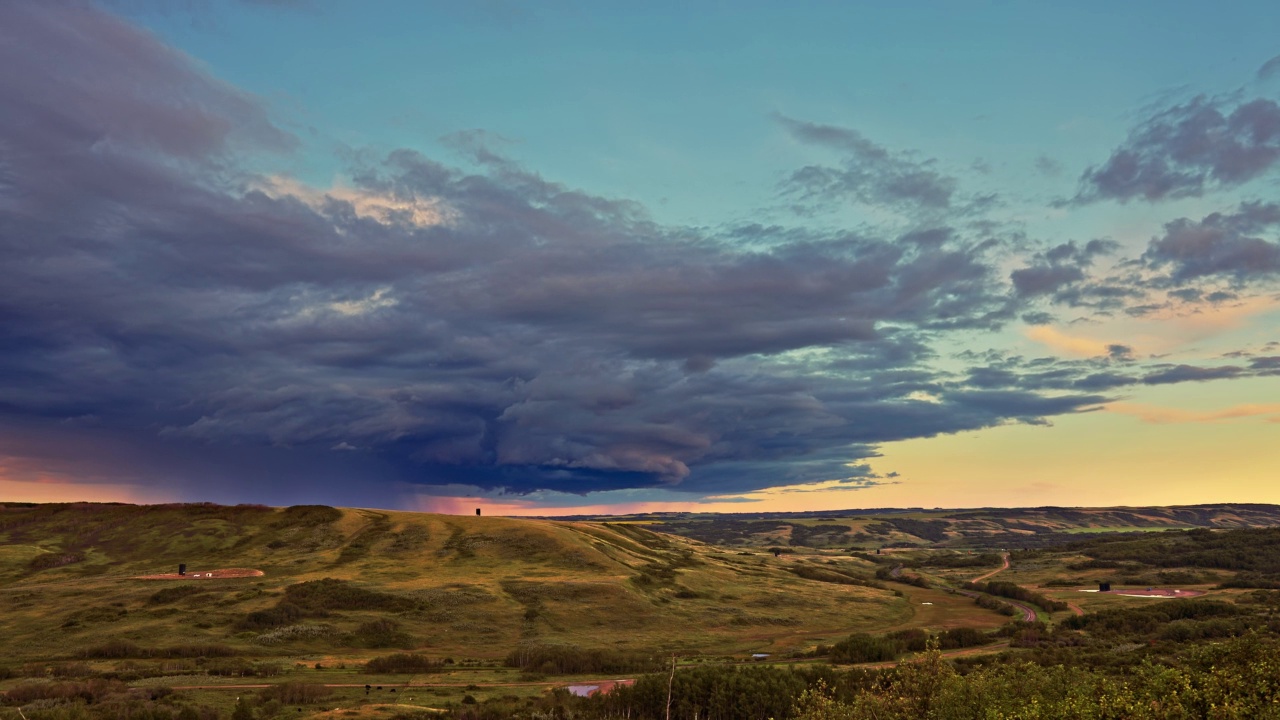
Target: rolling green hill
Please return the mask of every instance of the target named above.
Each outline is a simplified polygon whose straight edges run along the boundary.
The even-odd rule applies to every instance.
[[[238,655],[271,656],[303,653],[363,657],[388,649],[422,650],[438,656],[500,659],[519,645],[544,644],[710,654],[795,651],[858,631],[922,626],[994,627],[1003,617],[966,606],[935,590],[937,608],[957,607],[951,617],[874,581],[875,564],[854,557],[732,552],[628,524],[453,516],[305,506],[277,509],[258,506],[67,504],[61,505],[8,505],[0,513],[0,646],[13,659],[81,656],[111,641],[130,642],[142,652],[179,645],[224,645]],[[192,573],[219,568],[258,568],[263,577],[230,579],[142,580],[136,576],[175,571],[183,562]]]
[[[563,520],[459,516],[308,506],[131,505],[75,503],[0,505],[0,704],[23,707],[31,719],[230,716],[240,694],[252,692],[244,717],[428,717],[440,705],[459,718],[482,706],[491,718],[563,705],[568,700],[546,690],[579,679],[641,676],[636,689],[609,697],[641,708],[646,692],[662,693],[672,653],[680,656],[679,693],[691,697],[720,682],[780,682],[790,698],[824,677],[848,691],[869,682],[866,667],[835,676],[829,663],[890,663],[937,642],[955,663],[993,664],[995,677],[1019,661],[1089,668],[1088,683],[1111,677],[1105,668],[1183,661],[1200,646],[1239,636],[1273,646],[1280,530],[1249,528],[1274,524],[1275,506],[869,512],[755,516],[671,515]],[[1088,591],[1104,580],[1119,586],[1167,585],[1189,594],[1181,600]],[[262,572],[247,577],[145,579],[175,571],[182,562],[193,576],[228,567]],[[765,700],[778,694],[762,686],[735,691]],[[876,539],[855,552],[842,544],[859,534]],[[750,661],[752,653],[771,654],[765,664]]]
[[[661,531],[728,547],[761,548],[776,546],[823,548],[871,548],[925,546],[990,548],[1003,547],[1041,547],[1071,542],[1077,534],[1146,532],[1170,529],[1263,527],[1280,526],[1280,506],[1261,504],[1209,504],[1192,506],[1089,508],[988,508],[957,510],[890,509],[779,513],[735,513],[731,515],[708,513],[651,513],[610,518],[616,522],[630,522]],[[574,518],[585,521],[602,519],[594,515]]]

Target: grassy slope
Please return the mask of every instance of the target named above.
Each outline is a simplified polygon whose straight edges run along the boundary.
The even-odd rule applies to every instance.
[[[0,651],[12,661],[71,657],[81,649],[121,638],[149,648],[181,644],[224,643],[245,656],[320,656],[357,659],[395,650],[352,647],[339,637],[356,631],[361,623],[389,617],[412,639],[406,646],[438,657],[500,658],[520,643],[570,643],[584,646],[676,650],[686,653],[783,652],[832,641],[852,632],[918,626],[997,626],[1004,618],[951,600],[936,591],[910,590],[906,598],[889,590],[805,580],[785,570],[792,563],[814,563],[870,575],[873,568],[863,560],[765,554],[742,555],[678,537],[656,534],[635,525],[440,515],[345,509],[326,522],[324,510],[251,507],[80,505],[11,506],[0,511]],[[258,632],[236,630],[246,613],[275,607],[288,584],[331,577],[412,599],[415,609],[394,613],[347,611],[299,622],[332,626],[335,635],[269,646],[257,644]],[[222,567],[258,567],[265,577],[233,580],[137,581],[135,575],[174,571],[180,561],[192,571]],[[164,604],[148,600],[159,589],[195,582],[208,591]],[[33,572],[29,563],[80,553],[85,560]],[[930,591],[935,606],[920,606]]]
[[[1196,506],[1091,508],[990,508],[966,510],[868,511],[846,510],[817,513],[747,513],[728,515],[671,513],[646,514],[624,518],[630,522],[646,522],[656,529],[730,546],[762,548],[777,545],[807,545],[811,547],[890,547],[940,543],[965,546],[1015,547],[1021,544],[1035,544],[1065,534],[1107,533],[1207,527],[1222,528],[1280,526],[1280,506],[1255,504],[1213,504]],[[941,539],[918,535],[918,523],[945,528]],[[807,530],[802,541],[794,540],[796,526]],[[824,527],[847,527],[848,531],[820,532]]]

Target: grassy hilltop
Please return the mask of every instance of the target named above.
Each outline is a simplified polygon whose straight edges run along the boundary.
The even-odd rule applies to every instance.
[[[1058,508],[986,508],[959,510],[897,509],[716,514],[712,513],[651,513],[609,518],[616,522],[633,522],[653,529],[726,546],[765,547],[781,544],[816,548],[851,547],[869,548],[922,546],[967,548],[1036,547],[1060,544],[1079,534],[1146,532],[1174,529],[1265,527],[1280,525],[1280,505],[1238,503],[1164,507]],[[578,516],[579,520],[600,520],[605,516]]]
[[[934,702],[918,695],[934,685],[991,711],[1016,712],[1033,695],[1046,708],[1094,708],[1080,717],[1138,717],[1108,714],[1093,686],[1139,705],[1164,702],[1166,682],[1190,683],[1186,703],[1218,703],[1214,689],[1241,683],[1248,695],[1232,717],[1251,717],[1280,693],[1253,676],[1280,657],[1280,508],[1258,504],[1167,508],[923,510],[739,515],[664,514],[621,518],[527,519],[444,515],[306,506],[133,505],[73,503],[0,505],[0,704],[20,708],[29,720],[335,717],[422,718],[440,710],[458,718],[664,716],[670,658],[679,654],[674,717],[919,717],[918,708],[851,710],[858,703]],[[595,700],[576,700],[548,688],[606,678],[636,678],[636,685]],[[176,570],[181,562],[193,573],[228,568],[259,569],[260,577],[143,580]],[[1101,582],[1134,589],[1129,594],[1080,592]],[[837,716],[822,712],[824,686],[844,708]],[[971,670],[957,676],[942,657]],[[1153,585],[1168,597],[1141,597]]]
[[[0,642],[10,659],[35,659],[74,654],[115,639],[147,647],[177,644],[222,644],[239,652],[272,655],[284,650],[361,655],[382,648],[424,649],[441,656],[500,658],[521,644],[544,643],[712,654],[791,651],[861,630],[880,630],[927,625],[992,627],[1003,620],[998,614],[967,608],[950,618],[874,582],[875,564],[855,557],[733,552],[627,524],[455,516],[304,506],[280,510],[258,506],[69,504],[7,507],[0,514]],[[175,571],[181,561],[193,572],[230,566],[261,569],[262,578],[167,581],[131,579],[140,575]],[[955,604],[954,598],[939,592],[935,602]]]

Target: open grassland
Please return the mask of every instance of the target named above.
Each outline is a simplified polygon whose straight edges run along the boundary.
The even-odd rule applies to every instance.
[[[97,703],[129,702],[209,708],[229,717],[241,696],[250,698],[254,717],[427,717],[439,709],[459,718],[478,707],[531,708],[546,706],[548,688],[583,681],[642,677],[679,658],[680,674],[789,667],[812,681],[838,662],[879,669],[941,641],[944,658],[963,663],[1001,663],[1006,655],[1047,663],[1073,662],[1130,665],[1142,657],[1164,658],[1183,643],[1280,631],[1271,614],[1279,598],[1280,572],[1280,532],[1274,530],[1054,533],[1058,546],[1002,549],[957,542],[954,527],[927,513],[884,514],[871,519],[802,518],[770,535],[770,545],[714,544],[660,530],[675,524],[456,516],[305,506],[280,509],[255,506],[74,504],[0,507],[0,687],[35,718],[62,719],[52,710],[93,697]],[[883,528],[918,539],[897,547],[822,547],[841,524],[860,532]],[[1105,580],[1118,587],[1167,587],[1204,591],[1194,601],[1080,592]],[[193,574],[224,568],[257,569],[261,577],[140,580],[175,570],[180,562]]]
[[[393,649],[425,651],[434,656],[498,661],[519,645],[546,644],[716,656],[793,652],[855,632],[910,627],[997,626],[1003,618],[991,612],[948,615],[946,597],[931,606],[871,581],[876,564],[850,556],[730,551],[628,524],[550,521],[302,507],[279,510],[263,507],[83,505],[8,508],[0,517],[0,627],[9,662],[78,658],[116,640],[133,645],[123,656],[178,646],[221,646],[240,658],[342,658],[352,664]],[[141,581],[135,576],[173,571],[181,561],[191,573],[226,567],[260,568],[262,578]],[[322,595],[356,589],[375,594],[357,601],[294,596],[303,583]]]
[[[1212,504],[1191,506],[1114,508],[989,508],[962,510],[887,509],[784,513],[736,513],[728,516],[709,513],[654,513],[622,517],[626,522],[647,523],[655,529],[729,547],[760,548],[782,545],[818,548],[856,548],[861,549],[951,546],[995,549],[1050,546],[1080,534],[1148,532],[1194,528],[1270,527],[1280,524],[1280,506],[1259,504]],[[583,520],[604,519],[584,516]]]

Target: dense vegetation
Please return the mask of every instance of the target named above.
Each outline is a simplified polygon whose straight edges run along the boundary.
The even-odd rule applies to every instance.
[[[580,699],[561,693],[521,703],[498,700],[480,706],[456,708],[452,717],[474,719],[567,717],[654,720],[667,717],[668,690],[670,686],[670,717],[681,720],[793,719],[798,720],[943,720],[977,718],[1182,718],[1244,719],[1280,717],[1280,658],[1275,647],[1252,636],[1220,644],[1194,647],[1177,656],[1175,664],[1141,664],[1132,673],[1118,675],[1103,668],[1040,665],[1018,662],[989,665],[961,672],[949,665],[936,650],[893,669],[841,671],[818,667],[792,669],[720,666],[685,668],[670,678],[665,672],[641,677],[633,687],[618,687],[603,695]]]
[[[661,667],[662,661],[651,652],[610,649],[588,649],[566,646],[532,645],[518,648],[510,653],[504,662],[507,666],[544,674],[624,673],[654,671]]]
[[[1123,569],[1125,563],[1161,568],[1188,567],[1241,571],[1222,584],[1226,587],[1280,588],[1280,528],[1245,528],[1224,532],[1198,528],[1190,531],[1173,531],[1132,538],[1079,542],[1069,547],[1093,558],[1092,567]]]
[[[1014,566],[971,590],[982,608],[1018,615],[1005,599],[1040,606],[1043,622],[1008,622],[950,591],[999,565],[999,553],[956,550],[969,532],[1059,542],[1063,524],[1178,522],[1183,509],[1083,511],[1048,508],[944,513],[871,511],[859,516],[732,519],[737,548],[710,547],[626,523],[574,523],[435,516],[311,507],[74,505],[0,507],[0,626],[6,638],[0,663],[0,716],[50,720],[112,718],[253,719],[357,716],[357,705],[383,704],[386,717],[665,718],[669,686],[672,718],[1266,717],[1275,704],[1280,637],[1280,530],[1129,531],[1123,526],[1046,551],[1010,544]],[[1144,585],[1228,587],[1197,599],[1144,600],[1075,593],[1074,587],[1109,579]],[[180,563],[264,569],[254,578],[175,583],[137,579]],[[545,688],[602,677],[636,677],[636,683],[591,699]],[[1187,523],[1261,518],[1275,509],[1195,508]],[[215,684],[270,684],[268,688],[209,691],[182,688]],[[1069,598],[1087,613],[1073,618],[1056,598]],[[436,686],[405,698],[410,678]],[[690,529],[720,522],[691,516],[678,520]],[[850,541],[871,549],[849,556]],[[414,710],[414,705],[444,708],[440,714]],[[773,657],[745,661],[757,649]]]
[[[1036,605],[1047,611],[1053,612],[1066,610],[1070,607],[1064,602],[1058,601],[1010,582],[1000,581],[988,581],[990,582],[966,583],[965,588],[969,590],[1006,598]]]
[[[941,649],[948,650],[980,646],[993,642],[992,636],[972,628],[954,628],[932,635],[921,629],[909,629],[878,636],[865,633],[856,633],[826,649],[826,653],[832,663],[841,664],[886,662],[895,660],[907,653],[925,651],[931,642]],[[825,649],[820,647],[818,654]]]

